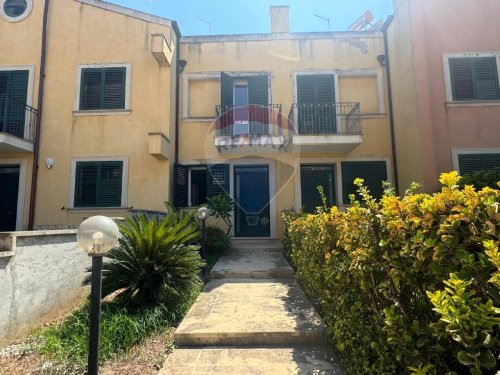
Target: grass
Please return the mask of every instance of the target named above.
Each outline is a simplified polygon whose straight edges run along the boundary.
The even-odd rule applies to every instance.
[[[128,351],[134,346],[154,334],[165,331],[180,321],[200,293],[201,288],[195,288],[178,304],[174,310],[170,310],[164,305],[159,305],[155,307],[143,307],[136,309],[125,308],[112,302],[106,302],[102,304],[100,341],[100,359],[101,363],[117,355]],[[51,361],[55,367],[63,367],[68,373],[75,374],[84,373],[88,355],[89,315],[89,307],[87,303],[68,317],[62,324],[43,329],[34,335],[33,340],[36,351]]]

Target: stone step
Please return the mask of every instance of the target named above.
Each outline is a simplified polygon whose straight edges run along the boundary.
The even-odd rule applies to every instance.
[[[283,246],[280,240],[272,239],[232,239],[231,242],[233,249],[244,250],[263,250],[274,251],[272,250],[281,251]]]
[[[293,270],[280,252],[257,251],[251,252],[247,251],[233,250],[228,254],[220,258],[216,264],[212,269],[210,274],[211,278],[240,278],[245,279],[282,278],[292,278],[294,274]]]
[[[177,346],[216,346],[281,345],[323,344],[325,339],[325,326],[309,301],[294,279],[271,280],[218,279],[210,281],[178,328],[175,333],[175,341]]]
[[[320,375],[341,375],[342,371],[338,361],[334,356],[330,355],[321,347],[317,348],[303,347],[269,348],[215,348],[208,348],[176,349],[167,359],[164,366],[158,375],[190,375],[194,374],[205,375],[220,375],[224,374],[239,375],[307,375],[311,374]]]

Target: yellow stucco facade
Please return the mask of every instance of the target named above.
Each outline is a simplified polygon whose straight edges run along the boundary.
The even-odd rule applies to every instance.
[[[268,227],[267,237],[280,237],[283,230],[279,214],[285,210],[302,210],[303,201],[301,166],[326,165],[330,171],[331,203],[345,206],[342,162],[382,162],[387,180],[393,179],[385,70],[376,58],[385,52],[381,31],[310,33],[288,33],[288,7],[272,8],[273,33],[180,38],[177,26],[173,21],[96,0],[51,0],[48,10],[45,74],[42,107],[37,109],[42,45],[44,1],[34,1],[32,11],[22,21],[0,17],[0,35],[14,36],[2,39],[2,49],[15,51],[0,58],[0,70],[29,69],[29,79],[26,103],[40,112],[39,150],[33,228],[55,228],[78,225],[84,218],[97,214],[119,216],[134,210],[164,211],[164,201],[174,201],[174,163],[185,166],[188,173],[187,206],[193,206],[193,171],[217,164],[227,165],[229,170],[227,190],[234,199],[239,193],[236,176],[239,166],[266,166],[269,215],[262,220]],[[249,134],[258,137],[251,142],[230,133],[221,141],[242,142],[239,146],[217,147],[216,106],[221,106],[221,71],[236,79],[254,75],[265,75],[267,80],[266,107],[273,108],[266,120],[274,127],[269,136]],[[310,134],[301,134],[298,76],[328,76],[330,99],[329,121],[337,128],[326,135],[316,131]],[[33,142],[25,149],[17,147],[11,138],[0,142],[0,169],[20,165],[16,229],[26,229],[30,223],[30,199],[34,152]],[[85,187],[85,164],[119,163],[121,181],[114,206],[77,204],[77,197]],[[119,69],[124,75],[123,102],[120,108],[82,109],[84,91],[91,87],[83,78],[85,71]],[[99,73],[101,96],[106,94],[106,73]],[[98,168],[97,186],[105,185],[108,177]],[[177,154],[176,149],[176,119],[179,127]],[[315,113],[322,110],[314,103]],[[97,187],[97,194],[106,195]]]

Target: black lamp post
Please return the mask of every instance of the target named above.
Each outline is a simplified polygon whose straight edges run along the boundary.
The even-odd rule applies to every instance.
[[[201,253],[202,259],[206,262],[206,220],[209,216],[210,214],[210,210],[206,207],[200,207],[197,212],[197,217],[201,220],[202,224],[202,244]],[[205,265],[202,272],[203,276],[204,279],[206,276],[206,270],[207,268],[205,263]]]
[[[77,235],[77,241],[81,248],[89,254],[92,258],[91,294],[90,313],[89,342],[88,369],[88,375],[97,375],[99,366],[99,338],[100,324],[102,273],[103,256],[107,254],[115,245],[119,236],[119,231],[117,226],[113,220],[104,216],[94,216],[87,219],[80,225]]]

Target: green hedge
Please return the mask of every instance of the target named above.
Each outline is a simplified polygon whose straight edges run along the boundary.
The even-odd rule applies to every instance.
[[[434,195],[416,194],[410,191],[402,198],[394,196],[389,189],[379,202],[372,198],[360,179],[356,181],[363,199],[342,213],[335,207],[328,211],[324,209],[313,215],[302,216],[284,215],[287,226],[286,246],[300,280],[307,293],[317,304],[329,331],[329,338],[339,354],[348,374],[494,374],[499,354],[500,257],[498,249],[500,241],[500,191],[488,188],[476,192],[470,185],[461,190],[457,185],[460,177],[453,172],[441,176],[442,190]]]

